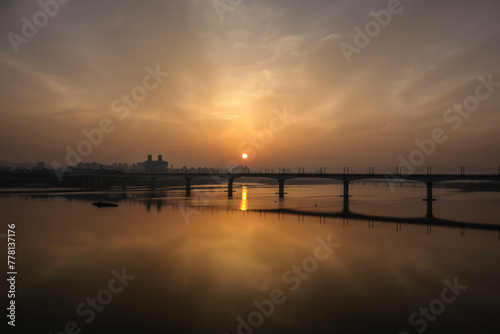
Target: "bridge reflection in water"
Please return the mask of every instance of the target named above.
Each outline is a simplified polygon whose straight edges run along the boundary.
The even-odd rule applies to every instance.
[[[339,218],[343,219],[343,222],[348,224],[349,220],[362,221],[366,221],[369,223],[369,227],[374,228],[374,222],[392,223],[396,224],[397,229],[401,229],[401,224],[416,225],[424,225],[428,227],[429,234],[432,226],[455,228],[460,228],[462,232],[466,229],[494,231],[498,231],[498,236],[500,241],[500,225],[489,224],[469,222],[462,222],[432,217],[417,217],[413,218],[405,217],[395,217],[371,215],[355,213],[345,209],[341,212],[328,213],[308,212],[290,209],[278,209],[276,210],[266,210],[266,212],[273,212],[284,215],[286,214],[293,215],[297,215],[300,220],[300,217],[308,216],[319,217],[321,222],[326,220],[326,218]],[[254,210],[257,212],[262,212],[262,210]]]
[[[78,193],[70,194],[66,193],[38,194],[25,194],[20,196],[25,198],[50,200],[56,197],[64,197],[71,201],[76,200],[88,202],[101,201],[112,201],[132,206],[136,205],[138,199],[145,207],[150,213],[153,206],[159,214],[163,209],[180,210],[196,210],[196,212],[204,212],[216,214],[220,212],[228,212],[243,211],[243,215],[257,214],[261,217],[266,217],[268,214],[280,217],[289,216],[296,216],[299,221],[304,220],[304,217],[318,217],[320,222],[325,222],[327,218],[335,218],[342,219],[343,224],[349,224],[349,221],[361,221],[368,222],[368,228],[374,228],[374,222],[394,224],[397,230],[401,229],[402,224],[413,225],[421,225],[427,227],[427,233],[431,233],[432,227],[444,227],[462,230],[460,235],[464,235],[466,229],[475,230],[494,231],[498,231],[498,238],[500,241],[500,225],[472,222],[463,222],[433,217],[401,217],[361,214],[353,212],[344,206],[342,211],[338,212],[319,212],[290,209],[264,209],[250,210],[248,204],[248,187],[243,185],[241,200],[239,204],[238,211],[230,207],[195,205],[195,206],[185,203],[178,203],[179,198],[168,199],[169,192],[158,192],[130,194],[126,193]],[[19,196],[14,193],[12,196]]]
[[[214,214],[222,212],[232,213],[242,211],[244,216],[252,214],[257,214],[262,218],[267,218],[267,215],[277,215],[278,217],[292,216],[296,216],[299,221],[304,221],[304,217],[318,217],[320,222],[326,222],[326,218],[333,218],[342,219],[343,225],[348,225],[350,221],[364,222],[368,222],[369,228],[374,228],[374,222],[394,224],[397,230],[401,230],[402,225],[419,225],[427,227],[427,233],[431,233],[433,227],[443,227],[457,229],[461,229],[461,235],[464,236],[466,229],[474,230],[493,231],[498,231],[498,240],[500,240],[500,225],[484,223],[461,221],[424,216],[425,217],[402,217],[362,214],[351,211],[344,206],[342,211],[338,212],[319,212],[291,209],[249,209],[248,202],[248,190],[247,186],[242,186],[242,195],[238,210],[229,207],[225,208],[214,206],[193,206],[185,203],[183,204],[166,203],[161,199],[148,198],[145,203],[149,213],[151,207],[155,206],[159,209],[165,207],[177,210],[182,209],[186,211],[193,210],[197,212],[210,212]]]
[[[299,221],[304,221],[304,217],[318,217],[320,223],[325,223],[327,218],[334,218],[341,219],[344,225],[349,225],[349,221],[360,222],[368,222],[368,228],[375,228],[375,222],[393,224],[396,226],[396,230],[401,230],[403,224],[408,225],[417,225],[426,226],[429,234],[432,232],[432,227],[442,227],[455,229],[459,229],[463,237],[466,229],[472,230],[497,231],[498,235],[498,239],[500,242],[500,225],[471,222],[463,222],[452,220],[426,216],[422,217],[399,217],[363,214],[353,212],[345,208],[339,212],[315,212],[292,209],[262,209],[252,210],[248,208],[247,201],[247,190],[244,195],[242,194],[241,202],[238,211],[231,208],[224,209],[217,207],[212,207],[198,206],[192,207],[186,204],[182,205],[176,204],[165,205],[177,210],[181,208],[185,210],[195,209],[198,212],[210,212],[214,214],[221,212],[225,212],[233,214],[234,212],[243,211],[243,215],[257,214],[262,218],[267,218],[268,215],[277,215],[279,219],[288,216],[296,216]],[[148,199],[146,204],[149,209],[154,200]],[[159,199],[155,205],[160,208],[162,205]]]

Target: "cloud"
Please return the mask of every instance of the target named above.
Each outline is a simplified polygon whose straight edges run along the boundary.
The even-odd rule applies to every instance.
[[[383,165],[394,165],[398,155],[411,150],[414,137],[426,135],[433,128],[443,126],[442,113],[450,104],[461,101],[471,92],[476,76],[497,72],[500,50],[497,41],[500,36],[500,4],[487,0],[458,4],[449,0],[431,4],[420,2],[405,3],[403,11],[347,65],[339,45],[341,41],[353,41],[355,26],[363,27],[370,20],[369,11],[384,9],[388,4],[383,1],[366,3],[347,1],[244,1],[221,22],[211,3],[204,1],[151,1],[146,5],[128,0],[103,2],[92,1],[68,3],[16,56],[6,38],[0,46],[0,67],[3,79],[0,85],[0,115],[4,121],[2,127],[19,126],[23,115],[37,116],[40,134],[30,139],[30,135],[10,131],[5,142],[14,143],[2,160],[29,160],[34,153],[30,142],[37,141],[37,156],[44,161],[61,160],[65,153],[53,148],[74,145],[82,130],[94,125],[103,117],[117,118],[110,109],[111,102],[142,82],[146,66],[159,65],[171,75],[122,121],[116,123],[118,129],[89,159],[102,162],[129,161],[155,149],[183,166],[197,152],[221,152],[227,156],[236,156],[239,143],[268,125],[273,109],[285,107],[299,117],[298,124],[282,132],[259,158],[258,165],[274,164],[278,161],[300,161],[306,153],[312,165],[325,163],[324,150],[339,153],[326,161],[335,164],[340,160],[364,163],[364,155],[372,153],[366,146],[367,137],[386,149],[376,163]],[[2,5],[0,29],[5,32],[20,32],[22,16],[30,17],[38,7],[34,4],[16,2]],[[481,106],[481,110],[455,136],[460,138],[498,121],[499,96],[495,95]],[[457,150],[460,141],[449,140],[441,158],[446,161],[446,150]],[[127,141],[133,133],[133,151],[111,145]],[[486,155],[476,163],[488,165],[498,163]],[[478,135],[473,141],[478,148],[486,145]],[[210,153],[199,153],[201,160],[210,160]]]

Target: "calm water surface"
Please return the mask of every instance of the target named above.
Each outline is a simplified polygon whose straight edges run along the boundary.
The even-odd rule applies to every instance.
[[[193,189],[193,196],[187,200],[182,189],[152,192],[142,189],[101,192],[31,193],[0,195],[3,234],[7,233],[7,223],[16,222],[17,242],[16,328],[23,333],[77,332],[86,333],[450,333],[498,333],[500,329],[500,244],[498,231],[455,228],[413,224],[404,218],[419,218],[425,216],[425,187],[397,187],[394,192],[383,186],[352,186],[350,211],[370,218],[349,219],[319,215],[342,212],[341,187],[332,185],[310,186],[287,186],[286,199],[279,201],[276,187],[239,184],[231,201],[222,188],[212,187],[204,193]],[[500,193],[435,189],[434,213],[436,217],[457,222],[500,224]],[[97,201],[119,203],[117,208],[96,208],[90,204]],[[401,217],[401,223],[385,222],[381,217]],[[301,212],[297,214],[279,212],[275,209],[293,209]],[[6,254],[6,242],[2,237],[2,251]]]

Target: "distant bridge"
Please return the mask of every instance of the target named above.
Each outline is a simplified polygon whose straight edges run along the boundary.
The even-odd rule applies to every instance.
[[[212,180],[216,184],[227,183],[227,189],[228,197],[232,199],[233,193],[233,184],[235,179],[246,178],[263,178],[274,179],[278,181],[278,192],[279,198],[284,198],[285,192],[285,181],[292,179],[329,179],[339,181],[343,183],[343,194],[339,197],[343,197],[344,207],[348,211],[349,201],[349,184],[354,181],[361,180],[382,180],[388,183],[406,181],[412,181],[425,183],[427,187],[427,196],[423,200],[427,202],[427,217],[433,217],[432,202],[437,200],[433,198],[433,185],[438,182],[455,181],[500,181],[500,173],[488,175],[476,174],[431,174],[428,167],[428,174],[406,174],[398,173],[394,174],[388,173],[380,174],[375,174],[372,169],[370,173],[351,174],[347,173],[267,173],[257,172],[233,173],[226,171],[219,171],[212,173],[139,173],[134,174],[112,173],[103,173],[99,171],[64,175],[74,177],[83,177],[89,186],[93,183],[98,188],[104,178],[119,178],[123,189],[126,189],[128,179],[146,179],[150,180],[151,190],[155,190],[156,186],[156,181],[160,179],[184,179],[186,186],[186,195],[188,198],[191,194],[191,180],[198,178],[207,178]]]

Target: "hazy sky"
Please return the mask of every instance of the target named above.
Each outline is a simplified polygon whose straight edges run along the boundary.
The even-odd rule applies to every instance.
[[[432,138],[433,129],[441,128],[434,152],[425,157],[422,165],[443,166],[500,166],[500,84],[484,86],[478,78],[500,82],[500,0],[402,0],[399,6],[392,1],[260,0],[217,0],[177,0],[125,0],[91,1],[75,0],[54,6],[55,0],[43,0],[50,15],[40,13],[43,7],[36,1],[3,0],[0,6],[0,29],[3,35],[0,47],[0,160],[60,162],[65,164],[69,147],[80,152],[84,162],[143,162],[148,154],[161,154],[178,168],[184,165],[217,165],[222,160],[239,159],[243,151],[253,152],[249,166],[397,166],[399,155],[408,159],[417,146],[414,141]],[[81,144],[86,138],[82,131],[96,129],[101,125],[107,132],[99,136],[93,131],[95,144]],[[388,9],[393,9],[389,24],[387,16],[379,16],[380,25],[370,13]],[[294,117],[284,127],[281,120],[272,119],[285,111]],[[466,101],[473,112],[447,110]],[[355,28],[365,31],[368,25],[370,42],[362,39]],[[346,58],[341,45],[351,51]],[[148,74],[160,69],[156,79]],[[247,139],[256,135],[255,144]]]

